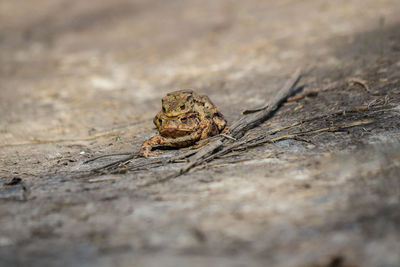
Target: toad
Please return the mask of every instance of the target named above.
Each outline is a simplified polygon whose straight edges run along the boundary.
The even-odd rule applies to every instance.
[[[191,146],[195,144],[199,141],[217,135],[222,132],[227,132],[227,123],[225,119],[208,97],[204,95],[200,95],[191,90],[180,90],[167,94],[162,100],[162,109],[155,117],[153,121],[157,128],[159,134],[144,142],[140,150],[140,155],[145,157],[154,156],[160,153],[152,152],[153,148],[162,146],[165,147],[173,147],[178,148]]]

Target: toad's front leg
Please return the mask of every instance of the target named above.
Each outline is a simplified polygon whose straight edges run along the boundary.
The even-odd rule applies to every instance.
[[[146,158],[156,156],[162,153],[160,152],[152,152],[152,148],[156,146],[158,146],[165,145],[169,143],[168,140],[160,135],[157,135],[145,141],[142,145],[140,149],[140,156],[142,156]]]
[[[141,147],[140,151],[140,155],[146,158],[153,156],[155,156],[161,154],[160,152],[152,152],[153,147],[159,147],[163,146],[168,147],[173,147],[177,148],[186,147],[190,146],[200,139],[201,133],[199,130],[188,135],[180,137],[173,138],[169,137],[164,137],[160,135],[157,135],[145,141]]]

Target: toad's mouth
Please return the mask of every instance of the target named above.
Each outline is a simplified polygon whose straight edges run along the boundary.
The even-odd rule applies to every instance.
[[[179,137],[183,136],[188,135],[188,133],[192,132],[196,129],[190,128],[186,128],[188,129],[182,128],[165,128],[160,131],[160,133],[161,135],[171,137]]]

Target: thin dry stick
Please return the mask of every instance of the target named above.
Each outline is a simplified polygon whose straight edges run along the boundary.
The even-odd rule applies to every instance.
[[[318,95],[318,91],[307,91],[309,92],[305,92],[301,94],[291,97],[290,96],[287,100],[287,102],[291,102],[300,100],[307,97],[316,97]]]
[[[368,93],[371,93],[371,91],[366,81],[358,78],[350,78],[348,81],[349,84],[352,85],[358,85],[365,89]]]
[[[102,158],[109,157],[118,156],[127,155],[131,155],[134,153],[130,152],[125,152],[127,153],[117,153],[101,155],[87,160],[83,162],[83,164],[87,164],[88,163]]]
[[[110,168],[118,165],[122,163],[123,164],[137,157],[138,157],[138,153],[132,153],[132,154],[122,159],[115,161],[114,161],[110,163],[96,168],[91,170],[93,172],[98,172],[104,169]]]

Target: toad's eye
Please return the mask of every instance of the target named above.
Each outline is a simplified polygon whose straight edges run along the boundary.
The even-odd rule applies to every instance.
[[[185,104],[181,105],[180,108],[181,110],[185,109],[186,105],[185,107]]]
[[[158,119],[159,124],[162,124],[162,120],[160,119]]]
[[[179,120],[183,123],[187,122],[187,118],[185,117],[184,117]]]
[[[163,113],[164,112],[166,112],[166,110],[164,106],[162,108]]]

